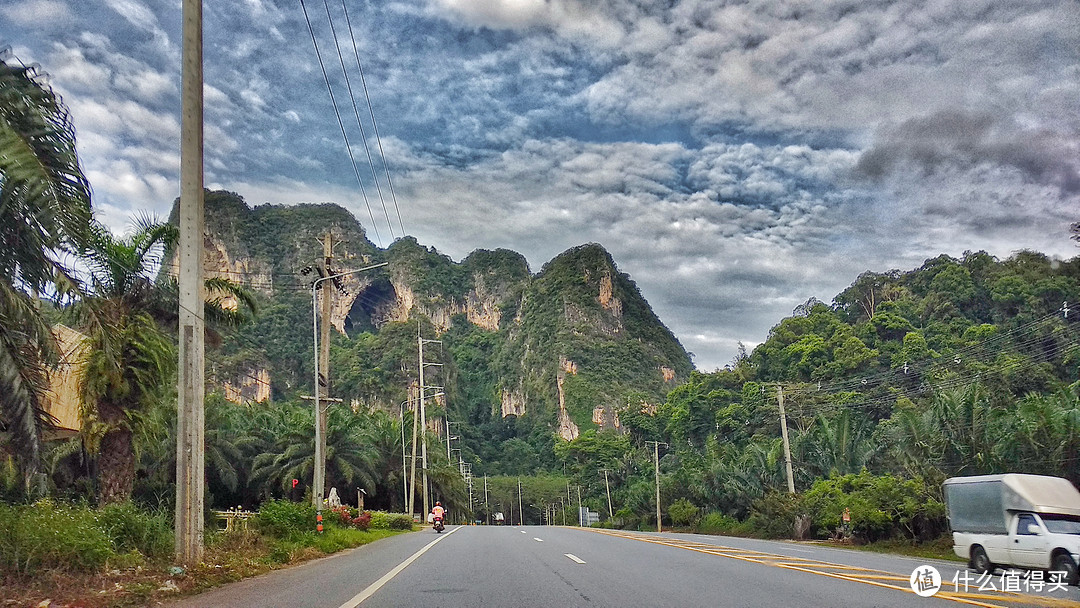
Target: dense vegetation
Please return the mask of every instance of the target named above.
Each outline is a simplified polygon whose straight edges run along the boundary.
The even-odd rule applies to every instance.
[[[578,505],[600,513],[604,526],[647,527],[663,524],[713,533],[856,538],[861,541],[934,539],[946,531],[940,484],[947,476],[1014,471],[1060,475],[1080,484],[1080,348],[1076,306],[1080,293],[1080,258],[1062,262],[1028,251],[1000,261],[983,252],[933,258],[910,272],[864,273],[829,304],[811,299],[774,327],[764,342],[714,373],[693,372],[689,356],[602,247],[589,244],[564,252],[533,275],[523,257],[511,251],[476,251],[459,264],[408,237],[383,250],[369,242],[357,220],[336,204],[250,207],[232,192],[207,192],[208,255],[220,274],[207,283],[212,393],[206,401],[207,507],[258,507],[252,531],[209,535],[211,553],[229,577],[352,546],[413,525],[403,511],[408,488],[406,434],[414,415],[404,406],[417,376],[416,334],[442,339],[425,360],[442,368],[431,380],[445,394],[428,408],[430,419],[457,423],[420,431],[429,444],[429,491],[449,508],[451,520],[487,520],[497,511],[516,523],[573,523]],[[144,565],[164,566],[171,555],[175,462],[175,286],[167,277],[175,228],[143,218],[134,233],[120,238],[94,223],[67,110],[36,71],[0,59],[0,340],[0,578],[38,584],[46,570],[141,573]],[[342,401],[329,407],[327,482],[347,503],[362,489],[377,513],[343,506],[329,511],[325,533],[315,534],[309,484],[314,466],[313,412],[302,396],[312,391],[308,296],[311,279],[385,261],[385,268],[334,282],[333,289],[356,298],[331,348],[331,389]],[[80,436],[44,443],[53,425],[43,406],[49,374],[62,360],[51,324],[71,322],[87,336],[88,355],[79,363]],[[226,401],[224,394],[249,379],[270,389],[266,403]],[[136,602],[180,589],[146,581],[115,585]],[[329,230],[336,237],[335,266],[325,265],[318,239]],[[779,425],[791,432],[791,463],[786,463]],[[785,491],[785,463],[791,466],[794,493]],[[162,253],[165,273],[153,278]]]
[[[584,436],[556,450],[573,481],[588,488],[589,502],[597,511],[607,510],[598,466],[611,469],[617,525],[650,525],[651,453],[645,441],[664,441],[660,463],[662,502],[674,523],[688,523],[686,504],[700,511],[692,518],[705,528],[780,536],[802,533],[825,537],[838,531],[843,507],[851,508],[853,534],[862,539],[933,537],[946,529],[939,483],[948,476],[1008,472],[1025,472],[1064,476],[1080,484],[1080,393],[1077,313],[1066,305],[1080,297],[1080,257],[1063,263],[1029,251],[1000,261],[980,251],[955,259],[940,255],[912,272],[864,273],[829,306],[812,299],[774,327],[761,345],[715,373],[694,373],[686,383],[673,390],[655,413],[633,408],[621,415],[629,436],[606,433]],[[779,416],[779,392],[785,400],[797,497],[787,497]]]
[[[1065,304],[1080,297],[1080,261],[1058,262],[1028,251],[1000,261],[980,251],[956,260],[942,255],[909,272],[865,273],[829,304],[811,299],[774,327],[764,342],[715,373],[692,372],[686,354],[603,249],[592,244],[567,251],[532,276],[522,256],[508,251],[477,251],[459,264],[407,238],[382,251],[367,243],[360,226],[334,206],[248,207],[232,193],[210,193],[212,225],[229,251],[247,252],[235,277],[257,292],[259,315],[245,326],[223,329],[219,347],[210,356],[212,377],[233,382],[256,369],[269,369],[271,401],[237,406],[214,394],[207,400],[209,500],[214,506],[256,506],[273,497],[304,501],[313,469],[312,413],[301,396],[310,391],[310,297],[300,263],[318,259],[317,227],[342,233],[341,264],[389,261],[362,281],[343,334],[334,333],[331,346],[332,391],[345,401],[330,408],[328,483],[347,501],[363,486],[369,506],[395,512],[404,508],[412,415],[406,390],[416,377],[416,332],[442,339],[424,358],[443,366],[428,376],[447,396],[429,405],[429,419],[447,417],[455,423],[449,460],[441,424],[429,429],[431,488],[456,517],[484,518],[514,509],[528,521],[576,516],[577,495],[609,525],[655,527],[652,442],[660,442],[661,505],[666,524],[767,535],[834,535],[844,506],[854,515],[850,532],[864,539],[933,537],[945,529],[939,482],[949,475],[1018,471],[1063,475],[1079,482],[1080,402],[1076,313],[1067,316]],[[133,495],[142,504],[165,509],[171,502],[173,411],[166,401],[140,414],[134,440],[139,460]],[[93,495],[93,459],[79,439],[46,451],[51,493],[74,498]],[[778,404],[783,391],[797,497],[787,496]],[[487,295],[499,314],[497,328],[470,321],[462,303]],[[568,415],[581,433],[567,442],[554,433],[560,382]],[[390,313],[402,289],[413,296],[407,319]],[[501,415],[508,393],[525,404],[525,415]],[[592,424],[596,406],[620,426]],[[8,497],[23,495],[14,475],[6,475]],[[472,488],[460,476],[462,461],[473,468]],[[666,382],[660,370],[668,366],[682,382]],[[246,232],[235,227],[253,222],[264,227]]]

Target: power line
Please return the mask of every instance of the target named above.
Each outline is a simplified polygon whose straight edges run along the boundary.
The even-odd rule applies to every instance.
[[[345,15],[356,60],[359,74],[360,75],[371,120],[382,160],[383,166],[395,209],[402,235],[405,236],[405,230],[403,224],[396,194],[388,167],[388,162],[382,145],[381,138],[375,117],[364,73],[358,54],[358,50],[349,15],[346,6],[345,0],[342,0],[343,11]]]
[[[388,214],[385,201],[378,180],[364,128],[360,118],[354,94],[351,85],[351,81],[348,75],[344,60],[328,4],[328,0],[323,0],[327,17],[343,74],[357,123],[362,139],[373,178],[392,239],[394,235],[394,230]],[[353,39],[354,50],[355,52],[355,39]],[[350,35],[352,33],[350,24]]]
[[[321,55],[316,38],[304,1],[300,0],[301,5],[318,60],[332,103],[334,110],[357,181],[360,187],[373,229],[380,244],[382,243],[370,204],[357,167],[335,97]]]
[[[989,353],[996,354],[1001,352],[999,346],[1009,338],[1019,334],[1029,335],[1021,342],[1012,342],[1011,346],[1018,349],[1029,347],[1046,337],[1035,333],[1035,328],[1051,319],[1057,318],[1063,309],[1059,310],[1004,332],[998,332],[981,342],[961,348],[938,357],[929,356],[925,358],[907,362],[904,374],[924,375],[933,369],[941,369],[942,359],[957,361],[957,357],[962,361]],[[880,386],[882,382],[894,379],[900,373],[900,367],[884,370],[843,380],[826,382],[820,381],[808,383],[817,385],[817,390],[824,392],[850,392],[862,390],[872,387]],[[806,392],[800,385],[796,384],[793,390]]]

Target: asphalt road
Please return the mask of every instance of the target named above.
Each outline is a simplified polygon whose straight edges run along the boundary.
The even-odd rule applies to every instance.
[[[630,533],[557,527],[480,527],[451,527],[440,536],[429,530],[394,537],[348,552],[223,587],[176,603],[177,608],[245,606],[312,608],[372,608],[408,606],[449,608],[483,606],[543,607],[564,606],[853,607],[1080,606],[1080,592],[1075,588],[1051,589],[1046,585],[1039,596],[1024,592],[1025,584],[1018,576],[1015,580],[1019,592],[1001,592],[1013,577],[1000,574],[981,583],[959,563],[922,560],[803,544],[695,535]],[[935,566],[944,582],[935,597],[921,598],[910,589],[909,576],[920,565]]]

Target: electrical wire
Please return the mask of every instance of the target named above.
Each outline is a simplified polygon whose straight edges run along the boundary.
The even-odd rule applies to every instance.
[[[394,229],[390,221],[385,200],[378,179],[367,138],[359,113],[355,97],[348,74],[338,38],[327,0],[323,0],[328,21],[347,88],[356,120],[361,136],[373,178],[390,232],[390,237],[394,238]],[[355,52],[355,39],[353,39],[354,50]]]
[[[318,45],[314,30],[309,17],[304,0],[300,0],[300,2],[318,60],[334,109],[335,115],[337,119],[353,169],[355,176],[360,187],[369,216],[372,222],[372,226],[380,245],[384,244],[379,233],[365,188],[361,179],[336,100]]]
[[[380,134],[374,112],[363,69],[359,58],[357,46],[345,0],[342,0],[342,8],[345,15],[348,28],[357,64],[358,71],[360,76],[371,120],[386,178],[391,194],[402,236],[406,235],[402,220],[395,189],[389,172],[388,163],[383,147]]]
[[[1012,345],[1020,344],[1023,349],[1046,338],[1042,335],[1032,333],[1036,327],[1051,319],[1056,319],[1063,309],[1059,310],[1004,332],[998,332],[981,342],[961,348],[939,357],[928,357],[907,363],[908,371],[903,374],[910,373],[914,376],[926,375],[928,369],[940,369],[943,359],[962,362],[968,359],[977,358],[977,354],[996,354],[1000,352],[1000,345],[1007,343],[1007,339],[1024,332],[1031,336],[1020,342],[1012,341]],[[894,379],[901,368],[894,368],[843,380],[826,382],[822,381],[808,383],[817,386],[817,391],[828,392],[848,392],[865,390],[869,387],[881,385],[882,382]],[[796,387],[805,386],[805,384],[795,384]]]

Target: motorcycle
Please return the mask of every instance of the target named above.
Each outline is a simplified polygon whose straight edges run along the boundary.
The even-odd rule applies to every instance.
[[[433,521],[433,525],[434,529],[437,533],[441,533],[444,529],[443,518],[439,517],[435,517]]]

